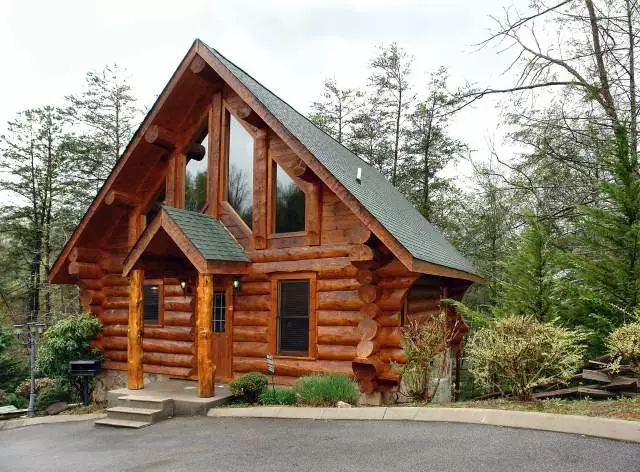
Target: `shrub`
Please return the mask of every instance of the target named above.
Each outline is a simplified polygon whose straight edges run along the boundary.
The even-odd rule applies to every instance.
[[[606,340],[606,344],[608,351],[618,364],[624,362],[628,362],[636,372],[640,372],[640,321],[624,324],[613,331]]]
[[[264,390],[260,396],[259,400],[262,405],[296,405],[296,393],[293,389],[287,388],[276,387],[275,389],[269,387]]]
[[[338,374],[328,374],[326,375],[315,375],[303,377],[296,384],[296,392],[303,403],[315,406],[329,406],[334,405],[339,401],[350,403],[355,403],[359,399],[360,393],[357,384],[346,376]]]
[[[19,409],[27,407],[27,400],[23,397],[15,393],[11,392],[5,392],[3,402],[0,403],[0,406],[8,405],[12,405]]]
[[[529,399],[534,388],[552,383],[566,380],[572,376],[580,366],[583,360],[584,347],[582,343],[583,337],[578,333],[549,323],[545,323],[526,317],[515,316],[493,320],[488,326],[477,331],[471,339],[467,348],[467,355],[470,362],[469,370],[479,384],[488,391],[497,390],[507,393],[513,393],[522,399]]]
[[[28,374],[28,358],[21,349],[13,329],[6,327],[0,326],[0,389],[7,391],[13,391],[16,387]],[[0,317],[0,322],[3,322],[2,317]]]
[[[38,391],[36,401],[36,410],[41,411],[45,409],[50,405],[57,402],[67,402],[71,399],[68,391],[62,388],[57,385],[45,388],[40,391]]]
[[[36,379],[36,393],[39,393],[45,389],[54,388],[57,386],[56,381],[53,379],[44,377]],[[27,379],[22,382],[19,385],[16,389],[16,393],[21,396],[25,398],[29,398],[31,391],[31,380]]]
[[[268,379],[264,374],[257,372],[250,372],[239,377],[230,384],[230,389],[232,394],[237,397],[241,397],[246,403],[257,403],[262,392],[264,391],[268,384]]]
[[[55,378],[68,378],[69,361],[84,359],[101,359],[102,355],[100,351],[92,347],[90,343],[101,330],[102,325],[99,319],[89,314],[77,314],[60,320],[47,329],[38,349],[37,368],[40,374]]]

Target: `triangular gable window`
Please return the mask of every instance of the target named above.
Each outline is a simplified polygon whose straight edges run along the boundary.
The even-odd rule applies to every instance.
[[[276,164],[276,187],[275,210],[275,233],[283,233],[305,231],[305,194],[279,165]]]

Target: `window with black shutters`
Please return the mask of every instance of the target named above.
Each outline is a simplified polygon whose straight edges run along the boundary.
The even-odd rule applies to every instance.
[[[144,322],[153,323],[159,323],[160,319],[160,292],[161,286],[156,284],[145,284],[143,292],[143,310]]]
[[[282,354],[299,355],[303,356],[308,354],[309,350],[309,280],[280,280],[278,283],[278,318],[277,322],[278,330],[278,353]]]
[[[213,318],[213,332],[225,333],[226,309],[225,291],[214,291]]]

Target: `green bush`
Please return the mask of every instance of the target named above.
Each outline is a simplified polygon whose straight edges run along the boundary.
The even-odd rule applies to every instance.
[[[14,330],[8,327],[0,326],[0,389],[7,391],[13,391],[16,387],[29,373],[28,364],[28,358],[20,347],[19,343]],[[0,322],[3,322],[2,317],[0,317]]]
[[[57,385],[45,388],[37,392],[36,403],[36,410],[41,411],[45,409],[50,405],[57,402],[68,402],[70,398],[69,392],[63,388]]]
[[[239,397],[244,401],[248,403],[257,403],[261,394],[268,385],[268,379],[264,374],[257,372],[251,372],[242,375],[230,384],[230,388],[231,392],[234,396]]]
[[[334,405],[339,401],[350,403],[356,403],[359,398],[360,394],[357,384],[346,376],[338,374],[328,374],[326,375],[315,375],[303,377],[297,382],[295,391],[304,404],[316,406],[330,406]]]
[[[68,378],[69,361],[84,359],[94,359],[101,360],[102,356],[100,351],[92,347],[90,343],[100,331],[102,327],[100,320],[91,314],[77,314],[60,320],[47,329],[38,348],[37,365],[38,372],[42,375],[54,378]]]
[[[640,321],[624,324],[613,331],[608,337],[606,341],[606,345],[609,353],[614,358],[616,363],[629,363],[633,367],[635,371],[640,372]]]
[[[512,393],[523,399],[529,399],[534,388],[569,379],[582,364],[584,351],[583,338],[579,333],[548,323],[541,322],[528,317],[513,316],[505,318],[494,319],[485,327],[480,329],[472,336],[466,349],[467,356],[469,360],[469,370],[481,387],[488,391],[497,390],[506,393]]]
[[[8,405],[12,405],[18,408],[26,408],[27,404],[28,404],[27,400],[23,397],[15,393],[11,392],[5,392],[3,402],[0,403],[0,406]]]
[[[36,394],[46,389],[53,388],[57,386],[56,382],[54,379],[43,377],[45,378],[41,378],[35,379],[36,383]],[[16,389],[16,393],[21,396],[28,399],[30,394],[31,388],[31,379],[27,379],[22,382],[19,385]]]
[[[288,388],[276,387],[275,390],[273,388],[267,387],[261,394],[259,398],[261,405],[296,405],[296,392],[292,389]]]

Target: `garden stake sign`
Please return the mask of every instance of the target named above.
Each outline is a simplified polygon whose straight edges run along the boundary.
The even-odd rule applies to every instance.
[[[272,355],[267,354],[266,356],[267,364],[267,368],[268,372],[272,375],[272,385],[274,396],[275,399],[275,369]]]

